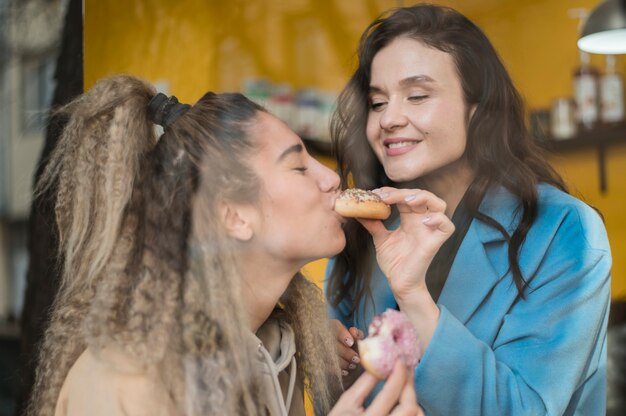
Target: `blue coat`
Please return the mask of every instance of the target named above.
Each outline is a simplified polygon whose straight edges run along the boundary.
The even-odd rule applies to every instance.
[[[441,313],[435,333],[415,372],[415,386],[419,401],[428,415],[604,415],[606,399],[606,331],[610,298],[611,253],[604,225],[596,212],[581,201],[548,185],[539,185],[539,215],[530,230],[522,247],[519,260],[523,275],[528,282],[525,299],[520,299],[508,268],[507,244],[500,232],[478,220],[473,221],[460,247],[438,302]],[[376,266],[372,280],[373,303],[361,304],[354,318],[348,314],[349,299],[330,310],[331,316],[343,322],[346,327],[355,326],[365,331],[373,316],[395,306],[395,299],[381,271]],[[485,195],[480,210],[495,219],[512,234],[519,220],[520,204],[514,196],[503,188]]]

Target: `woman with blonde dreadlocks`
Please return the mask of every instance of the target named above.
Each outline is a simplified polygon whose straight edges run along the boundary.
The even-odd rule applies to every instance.
[[[206,94],[192,107],[155,92],[148,83],[132,77],[120,76],[99,81],[91,90],[64,109],[71,118],[38,186],[39,191],[56,187],[56,215],[61,244],[63,281],[42,347],[34,391],[29,408],[30,416],[59,415],[292,415],[303,415],[304,384],[315,399],[319,414],[362,414],[362,402],[377,381],[367,374],[341,396],[334,409],[330,408],[341,390],[341,379],[333,333],[328,324],[320,290],[299,273],[301,267],[312,260],[336,254],[346,245],[341,219],[332,209],[339,190],[339,177],[307,154],[301,140],[280,121],[240,94]],[[409,372],[398,363],[384,390],[364,413],[406,415],[419,413]],[[164,126],[164,134],[157,139],[152,122]]]

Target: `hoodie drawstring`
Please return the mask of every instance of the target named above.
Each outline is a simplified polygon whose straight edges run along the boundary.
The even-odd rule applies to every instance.
[[[296,364],[295,357],[292,356],[290,366],[290,376],[286,403],[279,400],[281,409],[284,411],[284,415],[288,415],[290,408],[294,390],[295,389],[296,373]],[[274,362],[271,356],[261,343],[259,346],[259,350],[265,358],[265,363],[270,372],[275,393],[277,398],[283,398],[282,390],[278,380],[278,372],[276,372],[274,367],[270,363]]]
[[[288,391],[286,405],[287,414],[289,413],[294,391],[296,378],[296,361],[294,356],[292,356],[290,366],[290,375]]]

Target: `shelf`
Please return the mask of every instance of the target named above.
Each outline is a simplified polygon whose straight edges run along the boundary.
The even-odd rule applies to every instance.
[[[577,136],[570,139],[556,139],[550,138],[537,142],[544,148],[552,153],[559,153],[592,148],[602,146],[606,147],[621,143],[626,144],[626,123],[621,125],[610,127],[602,127],[592,130],[584,131],[580,132]],[[302,137],[303,140],[308,150],[325,155],[330,156],[331,152],[331,146],[329,141],[322,140],[308,137]]]
[[[578,135],[569,139],[558,139],[549,138],[539,141],[538,144],[549,152],[555,154],[588,149],[596,149],[598,155],[599,183],[600,193],[606,193],[607,189],[606,168],[606,149],[612,145],[626,144],[626,123],[613,126],[601,126],[592,130],[581,130]],[[328,157],[332,156],[330,142],[308,137],[302,137],[308,151],[312,153]]]
[[[564,139],[560,140],[552,139],[548,139],[537,142],[548,151],[554,154],[587,149],[597,149],[599,184],[600,192],[603,194],[607,192],[606,164],[606,149],[611,146],[621,144],[626,144],[626,124],[623,123],[615,126],[603,126],[590,130],[580,131],[578,135],[570,139]]]
[[[605,126],[590,130],[582,131],[575,137],[568,139],[555,139],[549,138],[538,143],[549,151],[555,153],[571,151],[596,147],[601,146],[605,147],[620,143],[626,143],[626,124],[621,124],[616,126]]]

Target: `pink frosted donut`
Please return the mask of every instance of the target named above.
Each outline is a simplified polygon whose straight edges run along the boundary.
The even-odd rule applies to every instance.
[[[358,341],[359,354],[363,367],[369,372],[381,379],[386,379],[390,374],[397,359],[401,359],[410,369],[414,370],[421,358],[421,354],[416,330],[404,313],[393,309],[388,309],[382,314],[374,317],[368,329],[369,334],[366,339]]]

